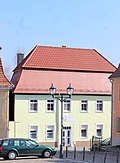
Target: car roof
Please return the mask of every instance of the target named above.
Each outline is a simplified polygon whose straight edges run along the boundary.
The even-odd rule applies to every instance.
[[[23,138],[2,138],[4,139],[0,139],[1,141],[6,140],[22,140],[20,139],[25,140],[29,140],[31,139]]]

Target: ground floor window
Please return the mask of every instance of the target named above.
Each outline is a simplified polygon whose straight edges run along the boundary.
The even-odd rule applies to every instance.
[[[53,139],[54,137],[54,126],[47,126],[46,133],[46,138],[49,139]]]
[[[103,125],[97,125],[96,130],[96,136],[101,137],[103,136]]]
[[[80,137],[82,138],[86,138],[87,136],[88,129],[88,125],[81,125],[80,132]]]
[[[32,139],[37,140],[38,130],[38,126],[30,126],[29,133],[29,137]]]

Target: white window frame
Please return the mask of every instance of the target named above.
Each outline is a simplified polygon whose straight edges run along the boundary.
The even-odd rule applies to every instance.
[[[69,99],[66,99],[63,103],[63,112],[66,113],[64,112],[68,113],[71,112],[71,99],[67,98]],[[69,104],[70,104],[70,110],[65,110],[65,105]],[[69,100],[69,103],[68,102]]]
[[[96,136],[98,137],[103,137],[103,131],[104,127],[103,124],[97,124],[96,127]],[[101,129],[101,135],[99,136],[97,133],[97,129]]]
[[[88,138],[88,124],[81,124],[80,127],[80,138],[84,139]],[[82,130],[86,130],[86,136],[82,136],[81,130],[82,132]]]
[[[37,98],[30,98],[29,101],[29,112],[36,113],[38,112],[39,104],[39,102]],[[37,110],[31,110],[31,100],[36,100],[37,102]]]
[[[104,107],[104,103],[102,99],[97,99],[96,102],[96,112],[100,112],[99,113],[103,112]],[[102,101],[102,110],[98,110],[98,101]],[[99,102],[99,104],[100,104],[100,103]]]
[[[29,128],[29,138],[33,140],[38,140],[38,126],[36,125],[30,125]],[[31,135],[31,131],[35,131],[36,133],[36,138],[32,138]]]
[[[80,102],[80,112],[84,112],[84,113],[88,112],[88,108],[89,104],[88,106],[88,100],[86,99],[81,99]],[[82,104],[86,104],[82,102],[84,101],[87,101],[87,110],[82,110]]]
[[[55,130],[55,126],[53,125],[48,125],[47,127],[46,125],[46,139],[49,140],[53,140],[54,138]],[[52,138],[47,137],[48,135],[48,131],[51,130],[52,130],[53,136],[54,137],[50,137]]]
[[[57,110],[55,109],[56,107],[56,100],[54,98],[50,98],[46,100],[46,112],[53,113]],[[53,104],[54,106],[53,110],[48,110],[48,100],[53,100]],[[50,104],[52,104],[51,101]]]

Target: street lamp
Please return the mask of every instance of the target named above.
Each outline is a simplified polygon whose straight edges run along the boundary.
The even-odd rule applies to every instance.
[[[53,98],[58,99],[61,103],[61,135],[60,150],[60,158],[63,158],[63,102],[67,100],[65,99],[71,99],[72,93],[73,95],[74,87],[73,89],[70,83],[69,86],[67,88],[67,95],[69,96],[65,96],[65,98],[63,94],[58,94],[60,95],[56,96],[56,89],[53,84],[52,82],[50,89],[49,87],[49,89],[51,94]]]

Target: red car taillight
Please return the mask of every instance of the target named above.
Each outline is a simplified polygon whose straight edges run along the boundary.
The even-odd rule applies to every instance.
[[[2,151],[2,146],[0,146],[0,151]]]

